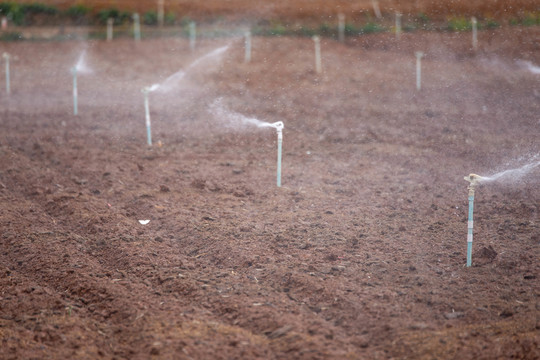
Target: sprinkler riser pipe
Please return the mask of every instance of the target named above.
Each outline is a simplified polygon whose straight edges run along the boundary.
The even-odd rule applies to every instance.
[[[473,233],[473,229],[474,223],[473,219],[474,201],[474,189],[469,187],[469,192],[468,201],[469,205],[468,210],[468,222],[467,245],[467,262],[465,266],[470,267],[472,263],[472,253]]]
[[[372,0],[372,4],[375,15],[379,20],[382,16],[380,9],[378,0]]]
[[[112,41],[113,37],[113,26],[114,20],[113,18],[109,18],[107,21],[107,41]]]
[[[396,30],[395,28],[396,34],[396,39],[400,41],[402,29],[401,22],[402,14],[398,13],[396,13],[396,26],[395,24]]]
[[[417,52],[415,53],[416,57],[416,87],[418,91],[421,90],[421,58],[423,57],[423,53],[421,52]]]
[[[77,72],[76,68],[74,68],[72,69],[73,79],[73,99],[74,111],[74,115],[78,115],[78,97],[77,78]]]
[[[320,39],[318,36],[314,36],[313,39],[315,46],[315,68],[317,73],[320,74],[322,71],[321,50],[320,43]]]
[[[478,46],[477,29],[477,21],[475,17],[473,17],[471,18],[472,28],[472,46],[474,50],[477,50]]]
[[[282,148],[282,144],[283,138],[281,129],[277,131],[278,137],[278,145],[277,164],[277,186],[281,188],[281,178]]]
[[[162,27],[164,24],[164,0],[158,0],[157,5],[157,16],[158,26]]]
[[[245,34],[245,62],[248,63],[251,61],[251,32],[249,31],[248,30]]]
[[[5,53],[4,53],[3,57],[5,58],[5,68],[6,86],[6,92],[9,96],[10,92],[10,66],[9,61],[10,57],[9,54]]]
[[[149,106],[148,91],[145,91],[144,94],[145,117],[146,128],[147,132],[147,142],[150,147],[152,145],[151,128],[151,124]]]
[[[338,38],[339,42],[344,42],[345,38],[345,15],[343,14],[339,14],[338,17]]]
[[[134,27],[133,29],[134,33],[134,38],[136,42],[139,42],[141,39],[140,21],[140,17],[138,13],[136,13],[133,15]]]
[[[195,22],[191,22],[189,25],[189,31],[190,45],[190,49],[192,52],[195,48],[196,42],[196,26]]]

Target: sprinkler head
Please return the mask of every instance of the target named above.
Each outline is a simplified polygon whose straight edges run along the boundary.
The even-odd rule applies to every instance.
[[[470,182],[470,186],[473,187],[475,186],[484,179],[482,176],[475,174],[472,173],[467,176],[464,177],[465,180],[469,182]]]
[[[415,52],[416,57],[420,59],[421,58],[425,55],[424,54],[422,51],[419,51]]]
[[[10,56],[7,52],[4,52],[2,56],[3,56],[3,58],[7,60],[8,58],[9,60]]]
[[[279,132],[281,132],[284,127],[284,125],[282,121],[277,121],[279,122],[271,123],[272,127],[277,128],[275,129]]]

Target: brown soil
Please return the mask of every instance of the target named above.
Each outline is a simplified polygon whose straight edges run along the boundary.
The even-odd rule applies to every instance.
[[[480,33],[480,50],[470,50],[470,34],[428,33],[405,34],[399,43],[389,33],[348,39],[346,44],[323,39],[323,74],[313,71],[313,41],[308,38],[254,38],[253,62],[244,65],[241,39],[204,40],[192,54],[185,40],[169,39],[147,40],[136,46],[132,41],[15,43],[3,45],[12,56],[12,94],[0,94],[0,359],[95,358],[142,359],[383,359],[387,358],[450,359],[539,358],[540,198],[538,168],[514,183],[493,183],[476,189],[473,267],[465,267],[467,220],[467,184],[462,178],[469,173],[489,174],[523,165],[539,154],[540,79],[515,61],[519,58],[540,64],[539,28],[515,28]],[[218,97],[232,110],[267,122],[284,121],[283,188],[275,186],[276,131],[226,123],[207,110]],[[154,146],[146,146],[142,87],[160,81],[230,40],[222,59],[210,58],[191,68],[172,92],[150,94]],[[79,75],[79,117],[72,116],[70,69],[86,45],[91,74]],[[422,91],[415,91],[415,50],[424,50]]]

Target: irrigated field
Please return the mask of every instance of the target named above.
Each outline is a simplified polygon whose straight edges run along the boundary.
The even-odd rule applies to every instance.
[[[540,63],[539,28],[502,28],[480,33],[478,51],[471,50],[470,33],[405,33],[399,42],[390,33],[348,38],[346,43],[322,39],[322,74],[315,73],[311,38],[253,37],[252,62],[244,63],[243,39],[228,37],[200,41],[193,52],[185,39],[162,38],[135,43],[130,39],[103,41],[26,42],[3,44],[1,49],[11,54],[11,95],[0,95],[0,359],[60,358],[183,359],[452,359],[539,358],[540,165],[519,177],[512,175],[476,189],[473,267],[466,267],[467,215],[467,182],[462,178],[472,172],[486,175],[539,162],[540,77],[526,65]],[[268,122],[284,121],[282,187],[276,187],[276,130],[244,124],[233,112]],[[149,93],[153,146],[147,146],[142,88],[176,75],[165,91]],[[71,69],[86,49],[87,72],[78,75],[78,116],[73,115]],[[421,91],[415,90],[415,51],[423,50]],[[229,46],[220,54],[203,57],[221,46]],[[214,111],[219,98],[223,111]]]

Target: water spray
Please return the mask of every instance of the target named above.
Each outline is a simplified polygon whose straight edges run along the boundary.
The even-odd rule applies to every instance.
[[[338,15],[338,38],[339,42],[344,42],[345,36],[345,15],[341,13],[339,14]]]
[[[400,13],[396,13],[395,16],[395,27],[396,39],[399,40],[400,40],[401,36],[402,28],[401,24],[402,14]]]
[[[134,20],[133,26],[134,38],[136,42],[140,42],[141,38],[140,21],[140,17],[138,13],[134,13],[133,16],[133,22]]]
[[[282,132],[284,125],[282,121],[271,123],[261,121],[255,118],[248,117],[238,113],[231,111],[224,106],[223,106],[221,97],[210,106],[210,112],[215,116],[224,120],[228,121],[233,124],[253,125],[259,128],[264,128],[271,127],[276,129],[278,138],[277,167],[277,186],[281,188],[281,181],[282,147],[283,136]]]
[[[108,18],[107,21],[107,41],[112,41],[113,37],[113,29],[114,19],[112,18]]]
[[[77,79],[77,67],[75,66],[71,68],[71,72],[73,77],[73,99],[74,111],[74,115],[78,115],[78,98]]]
[[[246,31],[244,35],[245,35],[245,63],[249,63],[251,60],[251,33],[248,29],[248,31]]]
[[[468,222],[467,245],[467,261],[466,266],[470,268],[472,261],[472,254],[473,232],[473,224],[474,226],[473,218],[474,200],[475,188],[482,180],[486,179],[476,174],[471,174],[463,178],[470,183],[468,187],[468,200],[469,204],[468,213]]]
[[[320,37],[315,35],[312,38],[314,42],[315,46],[315,68],[317,73],[320,74],[322,71],[321,53],[320,42]]]
[[[189,25],[189,39],[190,49],[192,52],[195,48],[196,42],[196,26],[195,22],[191,21]]]
[[[473,50],[475,50],[476,51],[478,47],[477,28],[477,19],[474,17],[471,18],[472,30],[472,44]]]
[[[416,60],[416,87],[418,91],[421,90],[421,59],[424,55],[424,53],[420,51],[416,51],[418,52],[415,52]]]
[[[151,130],[151,124],[149,106],[149,93],[154,90],[152,89],[157,85],[155,85],[151,87],[146,87],[141,90],[141,91],[144,95],[145,118],[145,119],[147,134],[147,142],[150,147],[152,145]]]
[[[3,55],[4,60],[5,58],[5,70],[6,88],[6,92],[9,96],[10,92],[10,67],[9,62],[10,56],[8,53],[4,52]]]

